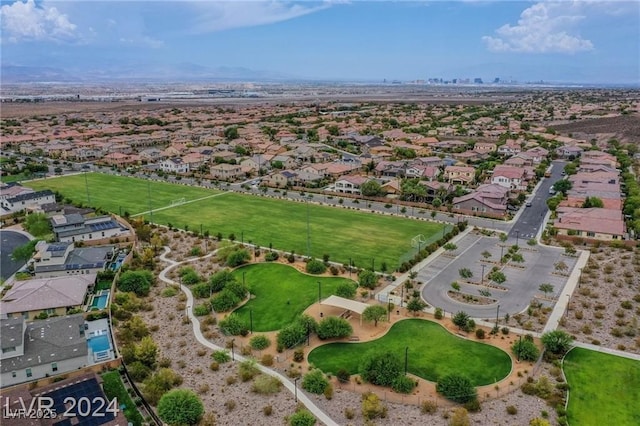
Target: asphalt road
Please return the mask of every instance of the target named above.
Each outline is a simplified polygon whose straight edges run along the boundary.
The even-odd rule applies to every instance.
[[[532,202],[530,207],[523,207],[523,210],[517,220],[513,225],[509,232],[509,237],[513,239],[518,239],[527,240],[535,237],[543,223],[544,218],[548,210],[546,200],[550,197],[549,190],[554,183],[563,178],[562,173],[564,168],[565,162],[561,161],[554,161],[553,164],[551,177],[543,179],[538,188],[527,200]]]
[[[13,250],[18,247],[25,244],[29,241],[28,237],[18,232],[7,230],[0,230],[0,277],[4,280],[8,279],[26,263],[23,261],[14,261],[11,257]]]

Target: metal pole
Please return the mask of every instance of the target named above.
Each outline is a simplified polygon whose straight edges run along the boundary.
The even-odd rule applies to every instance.
[[[246,271],[243,271],[242,278],[243,276],[243,285],[245,285],[245,277]]]
[[[388,299],[388,309],[387,307],[388,313],[388,322],[390,322],[391,305],[390,296],[391,298],[390,294],[387,295]]]
[[[90,205],[90,196],[87,177],[87,172],[84,172],[85,182],[86,189],[87,195],[87,204]]]
[[[407,374],[408,366],[408,352],[409,348],[408,345],[405,349],[405,375]]]
[[[311,255],[310,250],[310,244],[311,246],[310,239],[310,225],[309,206],[309,201],[308,198],[306,202],[307,206],[307,256],[309,259]]]
[[[234,343],[235,339],[232,339],[231,342],[232,359],[233,362],[235,360],[234,349]]]
[[[485,267],[487,265],[482,264],[481,266],[482,268],[481,283],[482,286],[483,284],[484,277],[484,273]]]
[[[241,244],[244,244],[244,232],[245,231],[241,230]]]
[[[517,354],[517,359],[519,363],[520,360],[520,355],[521,345],[522,335],[520,335],[519,338],[519,342]]]
[[[401,294],[400,307],[404,306],[403,305],[404,295],[404,289],[405,287],[404,282],[401,287]]]
[[[150,188],[150,180],[148,180],[148,200],[150,215],[150,222],[154,221],[153,220],[153,213],[151,201]]]
[[[516,231],[516,246],[518,246],[519,235],[519,231]]]
[[[349,258],[349,277],[351,280],[352,269],[351,271],[352,265],[352,260],[353,259]]]
[[[250,310],[250,332],[252,335],[253,331],[253,325],[252,310]]]
[[[298,401],[297,396],[297,383],[299,379],[299,377],[296,377],[294,380],[294,398],[296,403]]]
[[[499,310],[500,306],[499,303],[497,306],[496,319],[496,329],[498,326]]]
[[[501,250],[500,263],[502,263],[503,255],[504,245],[501,245]]]
[[[200,236],[204,235],[203,234],[203,226],[204,225],[200,224]]]
[[[372,258],[372,263],[371,270],[374,271],[375,271],[375,258]]]
[[[321,301],[321,283],[320,281],[316,282],[318,283],[318,303],[322,302]]]

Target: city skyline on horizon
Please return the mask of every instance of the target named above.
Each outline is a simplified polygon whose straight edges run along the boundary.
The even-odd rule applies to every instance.
[[[205,2],[172,1],[96,2],[74,1],[64,2],[17,0],[0,2],[2,65],[4,70],[57,69],[75,76],[149,78],[169,79],[187,75],[229,78],[237,74],[259,80],[412,81],[439,78],[445,80],[481,78],[488,84],[498,77],[501,81],[636,85],[640,83],[640,3],[632,1],[447,1],[311,1],[283,2],[277,1]]]

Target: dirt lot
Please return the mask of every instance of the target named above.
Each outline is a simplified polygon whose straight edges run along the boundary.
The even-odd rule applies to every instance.
[[[572,123],[552,126],[556,131],[565,134],[572,133],[573,137],[585,139],[588,141],[594,138],[598,139],[598,134],[609,134],[623,142],[636,142],[640,143],[640,115],[624,115],[616,117],[610,117],[577,121]]]

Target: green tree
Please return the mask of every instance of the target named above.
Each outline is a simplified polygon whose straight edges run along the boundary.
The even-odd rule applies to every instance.
[[[363,311],[362,315],[362,319],[368,322],[374,322],[374,326],[377,326],[378,321],[383,320],[387,314],[387,311],[385,307],[381,305],[370,305]]]
[[[151,369],[155,368],[158,352],[158,347],[154,341],[151,336],[146,336],[142,338],[139,344],[136,345],[134,350],[135,358],[142,363]]]
[[[360,286],[370,289],[375,289],[379,277],[373,271],[369,270],[363,270],[358,276]]]
[[[452,373],[439,379],[436,386],[436,391],[441,394],[446,398],[452,401],[463,404],[477,399],[477,392],[470,379],[467,377],[458,373]]]
[[[236,280],[234,276],[230,270],[224,269],[210,276],[209,283],[213,292],[217,292],[222,290],[226,284],[232,282]]]
[[[586,197],[585,200],[582,205],[582,208],[603,208],[604,206],[603,200],[599,198],[594,196],[595,197]]]
[[[407,304],[407,310],[415,315],[419,312],[421,312],[427,305],[420,298],[416,297],[413,297]]]
[[[322,394],[325,390],[329,383],[326,377],[321,370],[317,369],[313,369],[312,371],[304,375],[302,382],[302,388],[311,393],[318,394]]]
[[[460,311],[456,313],[452,319],[452,321],[458,328],[463,329],[466,327],[468,322],[470,318],[468,314],[464,311]]]
[[[548,283],[543,283],[539,286],[539,290],[543,292],[545,295],[545,297],[548,293],[552,293],[554,291],[554,287],[552,284]]]
[[[227,127],[224,131],[224,136],[229,140],[231,140],[239,138],[239,135],[237,126],[230,126],[232,127]]]
[[[506,275],[501,271],[492,271],[488,276],[489,279],[497,283],[497,284],[501,284],[505,282],[506,280]]]
[[[36,237],[44,237],[52,232],[51,224],[48,217],[43,213],[32,213],[27,215],[24,224],[25,229],[31,234]]]
[[[231,267],[236,267],[248,262],[251,257],[247,249],[239,249],[234,251],[229,254],[226,260],[226,264]]]
[[[546,333],[542,335],[541,340],[546,350],[554,354],[558,355],[562,355],[566,353],[571,347],[573,342],[573,338],[569,334],[562,330],[555,330]]]
[[[555,191],[560,192],[564,195],[572,188],[572,183],[570,180],[566,179],[562,179],[554,183],[553,188]]]
[[[217,294],[211,299],[211,303],[213,308],[216,312],[226,312],[231,310],[235,307],[240,303],[241,299],[237,296],[231,291],[225,289]]]
[[[349,282],[344,282],[339,284],[335,291],[337,296],[349,299],[354,299],[356,295],[357,288],[357,284]]]
[[[144,382],[142,388],[145,399],[152,405],[157,405],[161,397],[175,386],[179,386],[182,382],[182,377],[169,368],[161,368]]]
[[[317,275],[322,274],[326,271],[327,267],[326,266],[323,262],[317,259],[312,259],[307,262],[306,269],[307,273]]]
[[[333,316],[329,316],[319,321],[317,329],[317,334],[320,339],[323,340],[331,338],[338,338],[350,336],[353,332],[353,329],[348,320]]]
[[[204,407],[202,402],[198,396],[190,390],[186,389],[176,389],[168,392],[160,398],[158,405],[158,416],[166,423],[170,425],[177,425],[181,426],[192,425],[196,425],[201,418],[204,412]]]
[[[371,180],[365,182],[361,185],[360,190],[363,196],[368,196],[374,197],[381,195],[383,193],[381,184],[375,180],[371,179]]]
[[[31,258],[35,251],[35,247],[39,240],[31,240],[25,244],[17,247],[11,254],[11,258],[16,261],[22,261],[26,262]]]
[[[520,359],[527,361],[536,361],[539,355],[539,350],[535,344],[531,340],[527,339],[523,339],[514,342],[511,347],[513,353]]]
[[[144,270],[128,270],[121,275],[117,283],[117,286],[120,291],[127,292],[133,292],[139,296],[144,296],[148,295],[153,279],[153,275],[150,271]]]
[[[399,356],[390,351],[378,350],[372,350],[364,354],[360,362],[359,372],[362,378],[366,381],[373,384],[383,386],[391,386],[396,378],[401,375],[402,369],[402,363]]]
[[[449,251],[454,251],[459,247],[453,243],[446,243],[443,247],[444,250]]]

